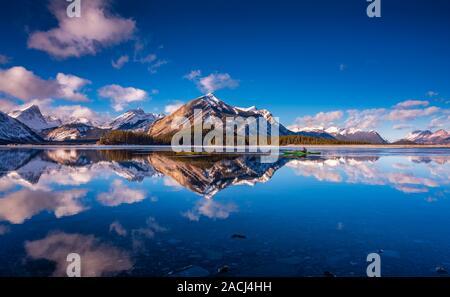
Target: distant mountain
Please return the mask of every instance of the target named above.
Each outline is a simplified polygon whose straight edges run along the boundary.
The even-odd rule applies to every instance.
[[[413,145],[418,144],[414,142],[409,140],[404,139],[400,139],[400,140],[395,141],[390,144],[397,145]]]
[[[336,139],[341,141],[356,142],[361,142],[375,144],[385,144],[388,142],[381,137],[379,133],[375,131],[365,131],[357,129],[345,129],[334,127],[326,128],[308,128],[298,129],[296,133],[300,135],[330,139]]]
[[[56,120],[50,120],[50,118],[45,118],[42,114],[38,106],[36,105],[31,105],[22,109],[13,111],[8,114],[10,116],[21,122],[26,125],[30,128],[36,131],[40,131],[58,126],[61,123]]]
[[[335,137],[334,136],[327,132],[322,128],[304,128],[302,129],[297,129],[295,133],[297,135],[312,137],[330,139],[335,139]]]
[[[149,134],[154,137],[161,137],[170,136],[181,130],[181,127],[172,127],[172,123],[176,118],[183,117],[192,121],[194,117],[194,110],[198,109],[202,110],[203,116],[203,120],[211,116],[213,116],[223,120],[227,117],[241,117],[245,119],[249,117],[264,118],[267,124],[269,135],[271,125],[279,125],[279,131],[280,135],[288,135],[295,134],[282,125],[277,123],[270,112],[266,110],[259,110],[254,107],[248,108],[240,108],[234,107],[223,102],[212,94],[209,94],[195,99],[185,104],[169,115],[156,121],[149,129]]]
[[[100,125],[96,122],[91,120],[84,117],[81,117],[77,118],[73,117],[63,123],[64,125],[73,124],[84,124],[84,125],[96,127]]]
[[[450,132],[448,132],[442,129],[441,129],[434,132],[427,130],[420,130],[414,131],[408,134],[404,139],[405,140],[411,141],[415,143],[422,144],[450,144]]]
[[[115,130],[127,130],[131,131],[142,132],[147,131],[150,127],[156,120],[160,119],[165,115],[149,113],[145,113],[143,109],[134,109],[127,112],[117,117],[109,123],[101,127],[103,128]]]
[[[109,130],[99,128],[89,125],[81,123],[73,123],[71,124],[65,124],[59,127],[52,129],[43,130],[42,133],[46,140],[53,141],[70,141],[79,140],[92,141],[97,140],[104,134]]]
[[[36,133],[26,125],[2,112],[0,112],[0,144],[17,143],[38,143],[43,142],[43,139]]]
[[[341,129],[334,127],[332,127],[325,130],[328,133],[335,137],[337,140],[346,141],[363,142],[373,144],[384,144],[388,143],[379,133],[373,130],[369,131],[365,131],[357,129],[352,128],[348,129]]]

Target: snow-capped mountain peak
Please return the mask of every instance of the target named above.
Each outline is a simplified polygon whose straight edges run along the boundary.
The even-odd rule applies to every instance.
[[[348,128],[339,128],[335,126],[332,126],[328,128],[318,127],[305,127],[297,129],[297,133],[303,134],[309,136],[315,136],[324,137],[325,135],[329,135],[337,140],[353,142],[362,142],[367,143],[380,144],[387,143],[379,134],[379,133],[373,130],[367,131],[352,127]]]
[[[447,130],[440,129],[433,133],[432,131],[428,130],[417,130],[412,132],[407,135],[404,139],[410,141],[420,144],[449,144],[450,142],[450,132],[445,131]]]
[[[36,131],[41,131],[45,129],[56,127],[58,124],[54,122],[48,122],[41,112],[37,105],[28,105],[21,109],[10,112],[8,115],[18,120],[32,129]]]
[[[111,122],[104,126],[104,128],[116,130],[124,130],[141,131],[145,131],[157,120],[164,116],[160,114],[146,113],[143,109],[139,108],[137,109],[130,110],[112,120]]]
[[[257,111],[257,110],[256,106],[250,106],[252,107],[244,108],[240,107],[236,107],[236,109],[238,109],[242,111],[248,112],[253,111]]]
[[[211,104],[212,105],[216,105],[220,104],[221,101],[212,93],[210,93],[204,96],[204,100]]]
[[[0,112],[0,144],[9,143],[30,143],[41,142],[42,138],[36,134],[33,130],[26,125],[2,112]]]

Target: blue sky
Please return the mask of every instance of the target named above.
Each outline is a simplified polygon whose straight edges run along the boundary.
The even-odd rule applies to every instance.
[[[131,108],[141,107],[150,112],[161,112],[210,91],[228,103],[244,107],[253,105],[271,110],[286,126],[299,127],[334,126],[377,130],[388,139],[396,139],[415,129],[449,129],[450,73],[450,2],[443,0],[430,1],[422,0],[381,0],[382,18],[368,18],[366,14],[367,1],[361,0],[286,1],[226,0],[168,0],[154,1],[142,0],[82,1],[82,18],[69,19],[61,14],[67,4],[64,0],[44,1],[19,0],[3,2],[0,14],[0,32],[2,39],[0,50],[0,102],[4,111],[18,105],[38,102],[49,113],[65,116],[72,114],[107,117],[116,115]]]

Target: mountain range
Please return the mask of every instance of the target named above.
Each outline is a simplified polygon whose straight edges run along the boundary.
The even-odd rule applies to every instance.
[[[349,128],[348,129],[333,127],[327,128],[305,128],[298,130],[298,133],[302,133],[305,135],[318,136],[325,138],[333,138],[341,141],[358,142],[363,142],[373,144],[386,144],[388,143],[378,132],[373,130],[369,131],[359,130],[361,129]]]
[[[77,118],[59,119],[54,116],[44,115],[38,106],[32,105],[7,113],[0,113],[0,143],[43,143],[47,141],[56,142],[68,141],[89,142],[94,142],[106,133],[112,130],[121,130],[147,133],[153,137],[170,137],[181,129],[172,127],[172,121],[178,117],[183,117],[190,120],[194,119],[194,110],[198,109],[202,110],[203,118],[214,117],[223,120],[227,117],[240,117],[244,118],[253,117],[264,120],[267,125],[267,131],[269,135],[273,125],[278,126],[280,136],[287,135],[297,135],[345,141],[370,143],[375,144],[384,144],[389,143],[376,131],[365,131],[357,129],[343,129],[335,127],[321,128],[304,128],[292,131],[276,121],[271,112],[265,109],[258,109],[254,106],[246,108],[232,106],[222,101],[212,94],[208,94],[190,101],[180,107],[169,115],[148,113],[141,109],[130,110],[108,122],[100,124],[95,121],[84,118]],[[412,144],[450,144],[450,133],[444,130],[433,132],[426,130],[424,131],[414,131],[398,142]]]
[[[450,132],[448,132],[442,129],[441,129],[434,132],[427,130],[422,131],[420,130],[414,131],[408,134],[405,138],[405,140],[415,142],[413,143],[422,144],[449,144],[450,142]]]
[[[194,118],[194,110],[202,110],[203,121],[209,117],[215,117],[223,120],[227,117],[239,117],[246,118],[250,117],[259,118],[263,118],[266,122],[268,135],[270,135],[271,127],[273,125],[278,125],[280,135],[284,135],[295,134],[277,122],[275,120],[270,112],[266,110],[259,110],[254,107],[245,109],[231,106],[220,100],[212,94],[209,94],[193,100],[182,106],[169,115],[158,120],[151,126],[148,133],[152,136],[157,137],[163,137],[168,135],[172,135],[182,129],[182,124],[175,128],[172,126],[172,122],[178,118],[183,118],[188,119],[192,122]]]

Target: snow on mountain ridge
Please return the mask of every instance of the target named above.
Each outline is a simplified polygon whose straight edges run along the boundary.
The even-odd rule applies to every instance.
[[[37,105],[29,105],[21,109],[12,111],[8,115],[12,117],[26,125],[30,128],[36,131],[40,131],[58,126],[58,122],[48,122],[41,112]]]
[[[115,118],[109,123],[103,126],[102,128],[118,130],[145,131],[157,120],[164,116],[160,114],[146,113],[143,109],[139,108],[138,109],[130,110],[119,116]]]
[[[449,144],[450,142],[450,132],[446,132],[448,131],[441,129],[434,132],[433,132],[429,130],[417,130],[409,133],[404,139],[410,141],[421,144]]]
[[[36,134],[33,130],[26,125],[10,116],[0,111],[0,143],[29,143],[42,142],[41,137]]]

